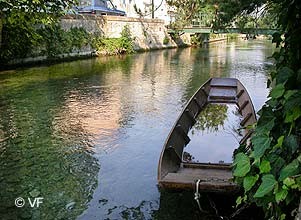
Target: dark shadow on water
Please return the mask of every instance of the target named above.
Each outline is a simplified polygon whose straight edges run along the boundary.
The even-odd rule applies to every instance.
[[[256,219],[263,219],[263,213],[260,209],[253,207],[244,210],[239,214],[230,219],[230,217],[235,211],[235,198],[233,195],[225,194],[201,194],[200,202],[202,210],[201,212],[194,198],[193,192],[183,191],[185,192],[170,192],[162,191],[160,199],[160,206],[159,210],[153,212],[153,219],[162,220],[178,219],[185,220],[204,220],[233,219],[238,220],[249,219],[247,220]]]

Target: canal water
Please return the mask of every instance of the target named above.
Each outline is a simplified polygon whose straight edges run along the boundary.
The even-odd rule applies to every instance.
[[[241,41],[219,42],[202,49],[198,48],[174,49],[150,52],[118,57],[97,58],[40,67],[13,70],[0,72],[0,219],[198,219],[199,215],[192,199],[192,194],[159,192],[157,185],[157,165],[162,146],[170,130],[184,105],[197,89],[210,77],[236,77],[245,85],[252,99],[256,110],[260,109],[266,99],[268,92],[266,84],[272,61],[267,58],[274,52],[274,47],[269,41]],[[210,151],[204,151],[203,158],[210,158]],[[202,139],[202,135],[194,135],[197,141]],[[19,198],[17,205],[24,206],[16,208],[15,199]]]

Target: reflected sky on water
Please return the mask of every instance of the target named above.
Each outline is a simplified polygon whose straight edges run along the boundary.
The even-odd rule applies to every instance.
[[[157,187],[157,164],[163,144],[174,122],[185,104],[197,89],[210,77],[236,77],[245,85],[253,101],[256,110],[260,109],[266,99],[267,93],[266,85],[268,70],[273,63],[266,58],[273,53],[273,45],[266,41],[240,41],[238,42],[219,42],[204,49],[192,48],[163,50],[118,57],[109,57],[85,60],[46,66],[0,72],[0,189],[0,218],[47,219],[106,219],[174,219],[175,212],[165,207],[164,202],[171,200],[161,197]],[[14,205],[14,199],[18,197],[38,197],[43,197],[44,201],[40,209],[32,209],[27,205],[17,209]],[[194,218],[187,214],[187,219]],[[177,208],[178,203],[174,201]]]

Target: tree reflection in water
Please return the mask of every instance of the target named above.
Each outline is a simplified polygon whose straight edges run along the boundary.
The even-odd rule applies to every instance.
[[[227,118],[227,113],[228,107],[227,105],[219,104],[208,104],[201,112],[198,117],[196,123],[193,128],[192,132],[194,132],[194,130],[198,130],[202,131],[207,130],[210,132],[218,131],[220,127],[223,127],[224,123]]]
[[[185,148],[183,155],[183,160],[187,162],[208,162],[223,163],[224,161],[231,162],[232,154],[233,150],[238,146],[239,141],[242,137],[242,129],[240,126],[241,116],[238,110],[237,106],[230,104],[208,104],[200,113],[198,116],[195,124],[189,133],[191,141]]]

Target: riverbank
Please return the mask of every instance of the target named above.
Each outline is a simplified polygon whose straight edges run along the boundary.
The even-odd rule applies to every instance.
[[[4,62],[1,62],[1,69],[5,69],[20,66],[25,66],[45,63],[49,63],[94,57],[99,56],[116,55],[126,53],[139,52],[180,47],[185,47],[190,45],[190,34],[184,34],[173,39],[168,33],[163,20],[157,19],[148,19],[113,16],[79,15],[69,15],[62,18],[56,28],[42,28],[40,33],[46,37],[33,47],[32,51],[26,51],[26,57],[13,57]],[[126,35],[123,34],[126,28]]]
[[[70,15],[63,17],[58,26],[52,29],[42,28],[41,34],[46,38],[39,44],[35,45],[33,51],[29,51],[26,57],[11,58],[6,62],[1,62],[0,69],[10,69],[18,67],[41,65],[47,65],[55,63],[80,59],[84,59],[93,57],[102,56],[118,55],[136,52],[143,52],[147,51],[191,46],[193,39],[193,35],[186,33],[175,35],[169,34],[163,20],[157,19],[150,19],[134,18],[118,16],[100,16],[92,15]],[[213,43],[230,39],[241,37],[241,35],[235,34],[211,34],[207,43]]]

